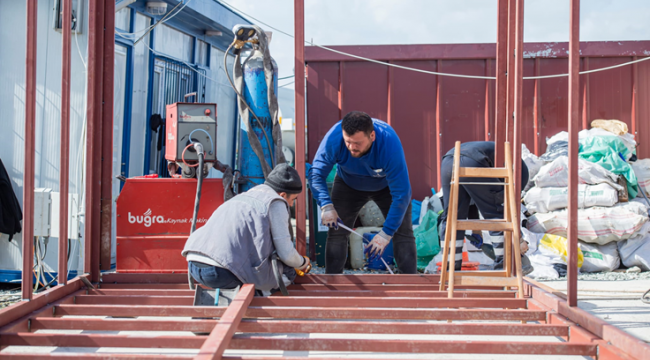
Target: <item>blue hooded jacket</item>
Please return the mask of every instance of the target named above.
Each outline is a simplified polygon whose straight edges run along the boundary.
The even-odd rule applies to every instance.
[[[345,145],[342,132],[341,121],[334,125],[324,137],[315,156],[309,175],[311,191],[321,207],[332,203],[328,191],[326,179],[334,165],[337,164],[337,174],[347,185],[356,190],[363,191],[378,191],[388,187],[392,197],[392,203],[384,224],[383,232],[392,237],[401,224],[411,199],[412,193],[403,149],[400,140],[393,128],[383,121],[373,119],[376,137],[369,152],[360,158],[353,157]]]

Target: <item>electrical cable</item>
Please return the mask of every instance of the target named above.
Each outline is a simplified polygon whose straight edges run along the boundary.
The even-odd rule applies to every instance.
[[[199,165],[200,164],[195,164],[193,165],[187,164],[184,158],[184,157],[186,150],[194,145],[194,143],[190,143],[192,144],[187,145],[184,149],[182,153],[181,159],[184,164],[189,167],[198,167]]]
[[[208,136],[212,147],[211,150],[213,152],[215,151],[215,147],[210,133],[203,129],[196,129],[191,132],[190,131],[189,138],[190,142],[194,142],[192,139],[192,134],[197,131],[199,131],[203,132]],[[212,154],[211,152],[210,154]]]
[[[226,51],[224,57],[224,71],[231,86],[235,92],[242,103],[244,103],[257,122],[263,133],[265,137],[269,151],[270,153],[273,148],[269,139],[266,131],[262,123],[254,112],[237,89],[234,84],[227,70],[227,57],[230,50],[234,45],[236,43],[233,41],[229,46]],[[270,156],[271,162],[271,168],[275,168],[275,162],[272,155]],[[250,118],[245,120],[250,122]],[[233,66],[238,66],[238,64],[234,64]],[[262,160],[260,158],[260,163]]]
[[[497,77],[464,75],[429,71],[399,65],[372,59],[355,55],[306,41],[305,43],[331,52],[365,61],[416,72],[434,75],[443,76],[465,78],[477,79],[496,80]],[[294,36],[256,18],[236,8],[230,4],[222,0],[218,1],[225,5],[238,14],[243,17],[252,19],[278,32],[291,38],[294,38]],[[579,72],[580,75],[585,74],[612,69],[643,61],[650,60],[650,56],[646,58],[640,59],[608,67],[597,69]],[[564,74],[560,74],[539,76],[527,77],[523,77],[524,80],[541,79],[557,77],[566,77],[570,75],[568,73]]]
[[[282,88],[290,85],[295,83],[295,81],[291,81],[291,82],[284,84],[280,86],[278,86],[278,88]]]
[[[173,8],[164,16],[157,22],[153,24],[148,27],[131,33],[129,32],[120,32],[116,27],[116,33],[119,33],[123,35],[134,35],[139,34],[144,32],[148,32],[154,28],[157,24],[164,23],[170,20],[183,10],[187,4],[193,0],[189,0],[184,6],[171,16],[170,16],[174,10],[184,2],[180,2]],[[169,16],[171,17],[167,18]]]

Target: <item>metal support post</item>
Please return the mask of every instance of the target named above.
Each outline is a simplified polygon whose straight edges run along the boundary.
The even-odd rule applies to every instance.
[[[61,108],[60,157],[60,168],[59,185],[60,197],[59,220],[58,272],[58,284],[63,285],[67,284],[67,271],[68,225],[69,169],[70,107],[70,80],[71,58],[71,14],[72,0],[62,0],[62,55]]]
[[[306,252],[306,205],[305,156],[305,75],[304,48],[304,0],[294,0],[294,23],[295,45],[295,122],[296,126],[295,131],[295,143],[296,169],[301,177],[303,185],[303,193],[297,198],[296,205],[296,246],[299,253],[305,256]]]
[[[577,278],[578,224],[578,154],[579,150],[578,133],[581,129],[579,110],[579,69],[580,61],[579,44],[580,0],[570,0],[570,29],[569,52],[569,85],[568,104],[569,160],[568,219],[568,268],[567,300],[569,306],[577,306]]]

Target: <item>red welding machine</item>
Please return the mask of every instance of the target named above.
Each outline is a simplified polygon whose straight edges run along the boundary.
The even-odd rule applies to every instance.
[[[116,271],[120,273],[146,272],[155,273],[187,273],[187,263],[181,252],[190,233],[197,185],[197,179],[132,178],[127,180],[117,200]],[[203,181],[199,212],[197,218],[197,228],[203,226],[212,214],[224,201],[224,189],[221,179],[205,179]]]

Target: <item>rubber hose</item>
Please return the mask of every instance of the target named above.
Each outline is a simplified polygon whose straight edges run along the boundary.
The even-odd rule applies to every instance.
[[[204,154],[202,151],[198,153],[199,165],[197,171],[197,190],[195,200],[195,204],[191,227],[191,233],[195,232],[200,201],[203,176]]]

